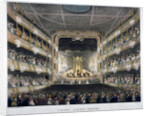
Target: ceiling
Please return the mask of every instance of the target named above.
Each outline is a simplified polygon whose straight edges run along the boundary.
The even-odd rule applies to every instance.
[[[64,5],[46,4],[34,4],[24,3],[20,3],[17,5],[20,11],[23,11],[24,14],[39,27],[41,27],[45,32],[49,34],[57,30],[92,30],[106,33],[110,31],[113,27],[120,23],[121,20],[126,17],[130,15],[131,9],[131,8],[112,7],[92,6],[87,6],[90,7],[87,11],[83,12],[71,12],[71,10],[73,10],[80,11],[78,10],[78,6],[76,6],[77,8],[75,9],[71,9],[70,11],[64,8]],[[11,7],[12,6],[14,9],[16,6],[16,4],[14,3],[9,3]]]

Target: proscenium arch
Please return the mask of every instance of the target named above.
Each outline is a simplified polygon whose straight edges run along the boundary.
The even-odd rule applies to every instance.
[[[101,83],[102,81],[102,71],[100,69],[100,63],[102,60],[102,59],[101,55],[103,50],[102,49],[102,39],[103,41],[102,37],[103,38],[101,34],[99,32],[93,31],[56,31],[52,36],[52,41],[53,45],[52,50],[52,84],[55,80],[54,77],[57,73],[58,75],[58,55],[59,39],[62,38],[75,38],[78,33],[80,36],[80,38],[87,38],[96,39],[97,41],[97,53],[98,51],[97,55],[98,53],[97,59],[98,63],[97,66],[97,70],[98,74],[97,74],[99,77]]]

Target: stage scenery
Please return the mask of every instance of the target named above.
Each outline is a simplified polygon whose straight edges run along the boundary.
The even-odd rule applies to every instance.
[[[7,26],[8,48],[8,107],[34,106],[49,105],[66,105],[85,104],[118,103],[141,102],[141,92],[140,88],[141,84],[140,69],[140,8],[118,7],[94,6],[54,4],[17,3],[11,2],[7,2]]]

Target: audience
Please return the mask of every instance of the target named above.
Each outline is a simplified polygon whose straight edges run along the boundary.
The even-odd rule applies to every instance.
[[[17,60],[18,61],[27,63],[37,65],[46,67],[47,65],[47,64],[46,60],[40,57],[36,57],[33,55],[31,55],[22,51],[20,51],[18,52],[17,50],[9,48],[8,51],[8,57],[14,60]]]
[[[127,35],[127,32],[124,32],[122,35],[121,37],[121,35],[116,38],[113,40],[112,39],[112,43],[107,43],[109,44],[105,45],[104,50],[105,48],[104,53],[108,53],[107,52],[112,50],[113,49],[118,47],[123,44],[127,42],[133,38],[137,38],[138,37],[140,32],[139,23],[138,23],[134,26],[133,31],[132,33],[132,28],[130,29],[129,30]],[[122,36],[122,40],[121,38]]]
[[[45,78],[45,76],[39,76],[41,77],[36,76],[36,77],[31,75],[29,76],[25,76],[17,74],[18,75],[9,74],[8,77],[8,87],[10,88],[14,87],[18,87],[33,86],[46,85],[50,84],[50,83],[49,79]]]
[[[125,64],[131,61],[134,61],[140,58],[140,50],[138,49],[134,50],[136,51],[132,51],[135,53],[130,52],[132,53],[126,53],[128,52],[122,53],[122,54],[118,56],[114,56],[108,59],[111,59],[109,61],[105,61],[104,66],[104,68],[111,67],[122,64]]]
[[[13,23],[9,22],[8,21],[7,27],[8,25],[8,31],[16,35],[17,33],[16,28],[15,28]]]
[[[30,39],[29,32],[25,31],[23,33],[19,27],[18,30],[20,34],[19,38],[20,36],[20,38],[25,40],[29,42],[34,45],[35,45],[40,48],[43,48],[46,52],[47,50],[46,46],[43,42],[43,45],[41,40],[36,38],[34,34],[33,36],[31,33],[31,41]],[[17,35],[17,30],[15,26],[14,27],[14,23],[8,22],[8,31],[14,34],[15,35]]]
[[[112,74],[107,77],[106,77],[104,81],[106,82],[104,83],[108,83],[121,84],[140,84],[140,79],[139,75],[134,76],[134,74],[130,74],[126,73],[127,74]]]
[[[51,89],[43,91],[36,91],[31,93],[13,94],[8,97],[8,105],[9,107],[20,106],[26,106],[45,105],[59,105],[80,104],[99,103],[105,103],[124,102],[134,102],[141,101],[140,92],[139,90],[133,89],[124,90],[114,89],[108,87],[98,86],[98,87],[95,85],[96,92],[89,91],[87,87],[83,86],[83,88],[79,86],[80,87],[73,87],[71,86],[63,89],[63,86],[57,87],[56,88],[52,90]],[[58,89],[59,87],[60,89],[60,90]],[[56,89],[56,91],[54,90]],[[79,92],[76,92],[77,91]]]

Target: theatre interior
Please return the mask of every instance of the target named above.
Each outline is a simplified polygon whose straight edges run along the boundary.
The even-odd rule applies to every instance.
[[[141,84],[140,71],[140,9],[138,8],[121,7],[99,6],[76,5],[54,4],[19,3],[11,2],[7,2],[7,28],[8,50],[8,107],[30,106],[53,105],[63,105],[103,103],[116,103],[137,102],[141,102],[141,92],[140,88]]]

